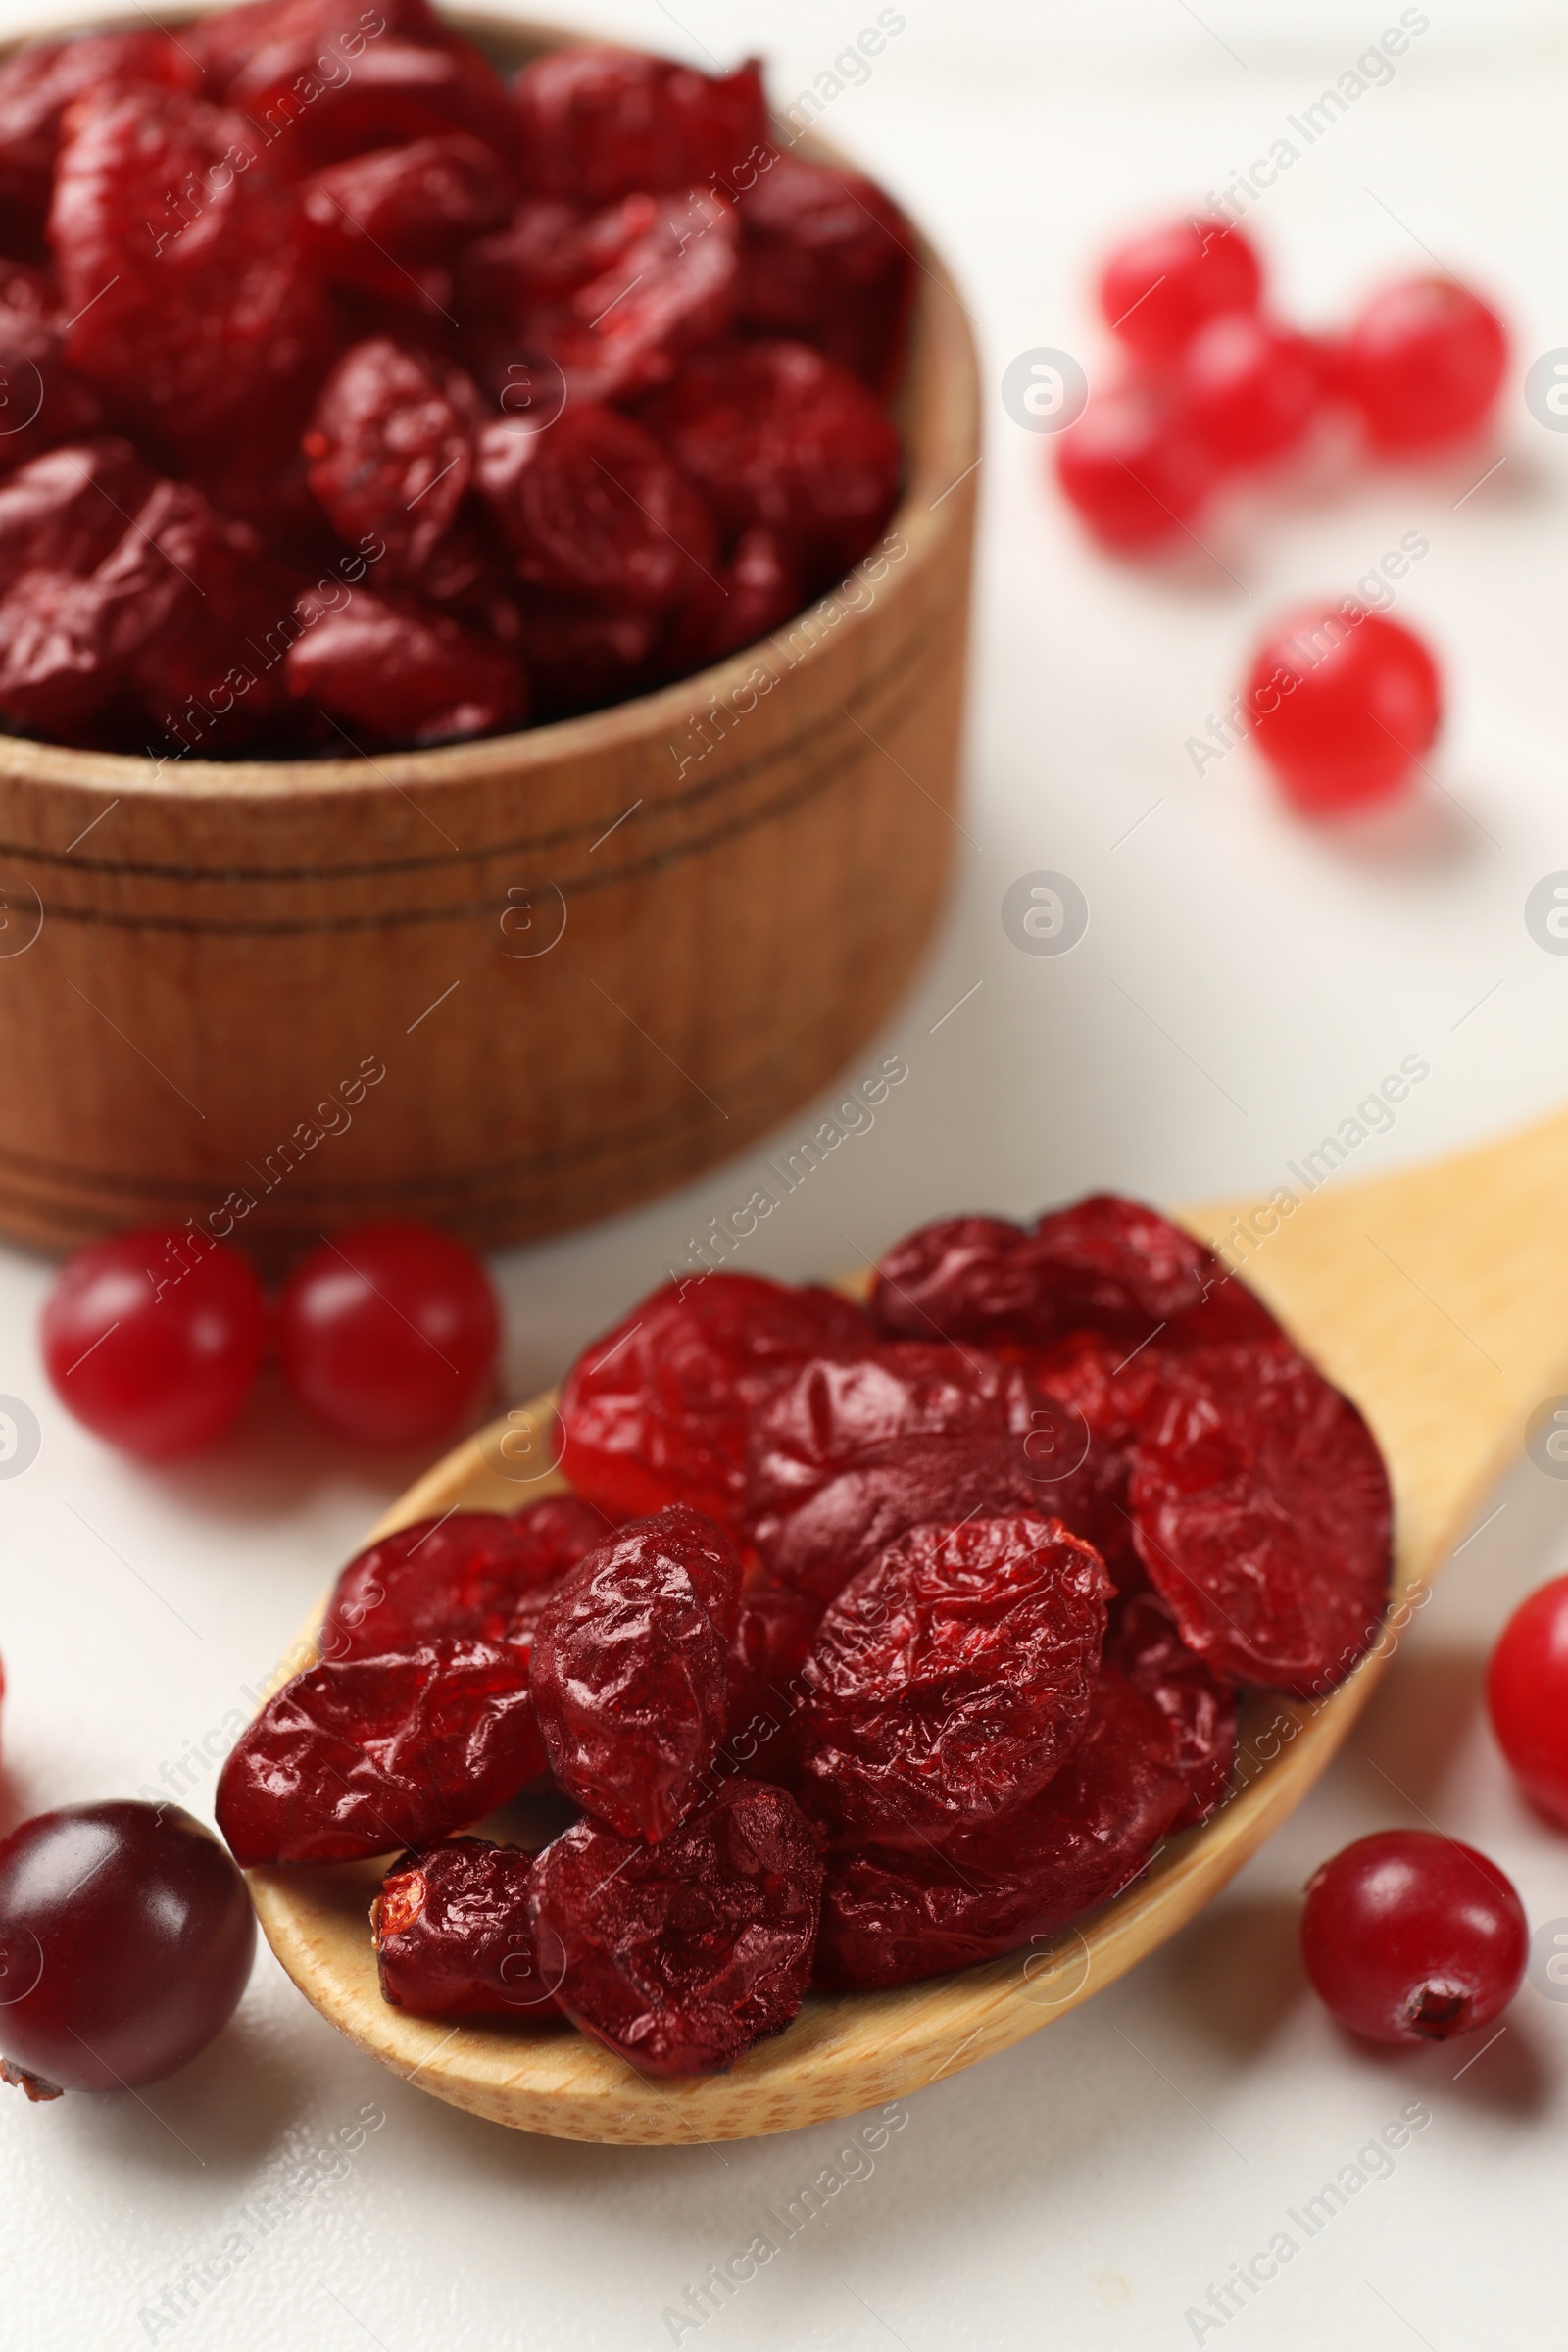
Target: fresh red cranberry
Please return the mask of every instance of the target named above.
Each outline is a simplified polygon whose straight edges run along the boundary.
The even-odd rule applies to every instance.
[[[1312,1986],[1341,2024],[1372,2039],[1390,2043],[1441,2041],[1491,2023],[1508,2004],[1519,1987],[1528,1956],[1529,1933],[1525,1912],[1511,1882],[1484,1854],[1433,1832],[1404,1830],[1378,1833],[1355,1841],[1320,1868],[1308,1885],[1301,1926],[1302,1954]]]
[[[1259,749],[1291,802],[1306,813],[1331,814],[1383,799],[1400,786],[1436,738],[1442,713],[1442,678],[1431,652],[1411,631],[1348,600],[1341,605],[1292,614],[1264,643],[1255,658],[1244,697]]]
[[[211,1444],[236,1417],[251,1390],[265,1350],[267,1302],[255,1272],[238,1252],[188,1227],[155,1227],[122,1234],[90,1246],[70,1260],[58,1278],[43,1309],[41,1339],[46,1367],[56,1391],[74,1416],[107,1442],[147,1459],[171,1459]]]
[[[1386,453],[1421,452],[1476,433],[1493,409],[1507,369],[1507,334],[1495,312],[1466,287],[1443,277],[1426,277],[1392,285],[1372,299],[1359,316],[1339,355],[1336,373],[1340,386],[1358,409],[1373,446]]]
[[[484,1267],[465,1246],[430,1226],[390,1221],[349,1229],[323,1242],[294,1268],[282,1294],[279,1344],[283,1375],[301,1403],[327,1427],[357,1442],[391,1447],[422,1442],[445,1433],[486,1398],[494,1381],[500,1335],[498,1303]]]
[[[1508,1762],[1530,1798],[1557,1821],[1568,1826],[1568,1577],[1553,1579],[1529,1596],[1511,1616],[1494,1651],[1487,1677],[1487,1700],[1494,1731]]]
[[[1205,320],[1223,312],[1255,310],[1261,293],[1262,270],[1253,247],[1237,227],[1218,220],[1175,221],[1133,238],[1113,252],[1103,266],[1100,286],[1101,311],[1113,330],[1139,357],[1158,363],[1173,359]]]
[[[1057,443],[1057,470],[1062,490],[1094,536],[1114,552],[1135,552],[1178,536],[1198,509],[1214,479],[1214,461],[1173,402],[1145,386],[1126,386],[1093,398],[1082,416]]]
[[[243,1879],[227,1853],[202,1825],[173,1804],[112,1801],[64,1809],[28,1820],[0,1845],[0,2042],[6,2080],[21,2082],[34,2098],[66,2090],[131,2089],[169,2075],[197,2055],[224,2027],[245,1988],[255,1946],[255,1921]]]
[[[1246,466],[1280,457],[1303,438],[1318,403],[1321,374],[1308,339],[1264,320],[1255,312],[1240,311],[1219,315],[1199,329],[1182,355],[1177,380],[1184,415],[1222,467]]]

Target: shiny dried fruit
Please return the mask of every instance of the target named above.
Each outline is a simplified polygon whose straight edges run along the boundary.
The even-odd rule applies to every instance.
[[[0,202],[41,215],[47,209],[65,109],[82,93],[103,83],[152,85],[193,93],[200,87],[200,71],[186,48],[157,29],[92,33],[27,44],[0,63]]]
[[[336,719],[346,720],[371,741],[432,744],[521,725],[527,707],[526,679],[513,654],[409,594],[379,597],[358,588],[340,604],[330,607],[317,590],[308,591],[296,601],[295,612],[302,630],[286,656],[286,679],[292,695],[311,698]]]
[[[1036,1403],[1021,1373],[989,1357],[952,1348],[894,1343],[837,1361],[819,1357],[793,1372],[753,1412],[748,1464],[747,1531],[768,1568],[780,1579],[827,1601],[887,1544],[912,1526],[1028,1509],[1038,1498],[1027,1450]]]
[[[1176,1733],[1158,1705],[1108,1669],[1098,1680],[1087,1729],[1076,1750],[1037,1798],[989,1829],[946,1839],[939,1853],[852,1854],[829,1858],[816,1973],[818,1982],[835,1988],[885,1987],[973,1965],[1045,1936],[1109,1899],[1138,1877],[1187,1798],[1187,1784],[1176,1765]]]
[[[897,206],[873,181],[778,152],[739,198],[744,237],[739,306],[744,325],[754,335],[786,338],[810,345],[852,371],[886,399],[897,387],[915,272],[913,230]]]
[[[761,2037],[780,2032],[798,2012],[808,1979],[820,1906],[822,1866],[809,1826],[787,1791],[774,1786],[738,1779],[729,1783],[660,1844],[648,1847],[583,1819],[536,1858],[530,1902],[539,1948],[561,1958],[558,2001],[580,2029],[645,2072],[663,2076],[724,2072]]]
[[[422,2016],[537,2025],[559,2021],[561,2013],[553,1993],[561,1972],[551,1943],[552,1966],[541,1966],[529,1915],[534,1856],[518,1848],[466,1836],[403,1855],[385,1877],[371,1915],[382,1998],[389,2004]]]
[[[782,1734],[800,1706],[806,1689],[801,1675],[824,1610],[820,1600],[773,1578],[766,1569],[755,1565],[744,1581],[728,1663],[729,1720],[723,1751],[725,1763],[762,1778],[788,1778],[793,1769]]]
[[[613,224],[621,239],[600,271],[572,290],[567,301],[524,309],[516,326],[521,349],[556,363],[569,398],[576,401],[628,401],[670,382],[687,353],[714,342],[726,331],[734,310],[739,262],[739,225],[732,206],[711,191],[696,187],[667,196],[632,195],[614,210]]]
[[[523,581],[572,597],[655,612],[668,610],[689,593],[693,581],[716,563],[716,539],[711,518],[700,494],[642,426],[605,406],[588,403],[568,408],[549,430],[533,430],[526,422],[501,418],[480,429],[478,482]]]
[[[681,1500],[735,1531],[745,1515],[748,1417],[781,1376],[811,1357],[862,1353],[874,1344],[861,1309],[834,1291],[719,1271],[658,1289],[579,1356],[563,1387],[561,1410],[566,1440],[561,1467],[573,1486],[608,1512],[630,1517]]]
[[[1115,1605],[1103,1660],[1158,1705],[1172,1723],[1179,1740],[1178,1766],[1188,1782],[1188,1801],[1170,1826],[1180,1829],[1206,1819],[1226,1793],[1237,1745],[1237,1697],[1183,1642],[1171,1610],[1154,1592],[1133,1592]]]
[[[615,704],[647,685],[661,627],[661,616],[647,612],[611,611],[543,589],[520,589],[517,598],[518,643],[530,681],[535,715],[544,720]]]
[[[675,616],[660,649],[659,666],[670,678],[682,677],[757,642],[799,612],[807,600],[803,575],[794,558],[775,533],[756,527],[742,534],[729,558],[713,575],[701,578]]]
[[[322,1663],[296,1676],[270,1699],[230,1751],[219,1782],[218,1825],[241,1864],[337,1863],[429,1843],[505,1803],[544,1768],[523,1653],[507,1645],[442,1639],[405,1653]]]
[[[510,179],[491,149],[470,136],[456,133],[353,156],[317,173],[301,187],[301,205],[316,264],[331,281],[403,301],[418,300],[424,281],[410,282],[411,266],[450,261],[463,245],[492,229],[509,216],[512,195]]]
[[[155,474],[126,440],[107,436],[56,449],[24,465],[0,482],[0,570],[8,581],[26,569],[58,571],[84,578],[114,549],[124,531],[126,514],[135,514],[154,486]]]
[[[667,1836],[702,1794],[727,1725],[727,1648],[737,1617],[740,1571],[734,1548],[717,1526],[682,1504],[612,1536],[557,1588],[538,1612],[531,1669],[537,1720],[552,1773],[566,1793],[623,1835],[655,1841]]]
[[[484,414],[476,389],[465,372],[379,336],[360,343],[344,354],[323,384],[303,441],[310,487],[342,538],[363,546],[378,540],[387,581],[422,586],[459,514],[473,477],[473,442]]]
[[[771,148],[767,111],[759,69],[750,63],[728,76],[712,77],[642,53],[595,46],[557,50],[532,62],[516,78],[512,95],[521,125],[519,160],[531,190],[540,195],[602,206],[639,191],[661,192],[716,182],[728,187],[744,165]]]
[[[71,373],[65,364],[63,338],[53,320],[8,301],[0,311],[0,468],[8,470],[62,443],[72,443],[100,431],[105,406],[94,389]]]
[[[341,1571],[317,1639],[321,1656],[335,1660],[406,1651],[440,1637],[496,1643],[519,1640],[519,1619],[527,1618],[521,1645],[531,1642],[531,1625],[545,1592],[612,1532],[603,1515],[577,1496],[546,1496],[515,1515],[461,1510],[414,1523],[367,1546]]]
[[[794,1732],[803,1801],[851,1838],[929,1853],[932,1838],[996,1823],[1037,1795],[1073,1750],[1086,1725],[1105,1630],[1109,1583],[1099,1554],[1054,1520],[1021,1516],[974,1519],[959,1527],[920,1525],[895,1540],[841,1592],[821,1621],[804,1669],[805,1695]]]
[[[1137,1548],[1190,1648],[1226,1679],[1314,1695],[1340,1682],[1373,1640],[1386,1603],[1390,1574],[1392,1506],[1387,1474],[1375,1441],[1355,1407],[1283,1341],[1194,1350],[1169,1364],[1162,1400],[1146,1419],[1135,1449],[1130,1490]]]
[[[475,136],[509,167],[515,161],[516,127],[506,89],[490,62],[426,10],[399,0],[395,9],[360,10],[352,0],[292,0],[252,47],[226,86],[227,103],[248,115],[278,147],[292,175],[368,151],[461,132]]]
[[[865,386],[847,369],[802,343],[765,340],[700,354],[643,411],[646,420],[731,531],[766,526],[800,557],[818,585],[840,575],[865,555],[892,513],[899,489],[902,456],[898,434]]]

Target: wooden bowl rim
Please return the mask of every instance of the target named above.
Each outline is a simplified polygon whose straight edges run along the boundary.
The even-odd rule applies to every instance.
[[[524,785],[532,772],[556,768],[579,750],[603,756],[679,729],[710,695],[721,701],[749,675],[760,649],[778,636],[806,628],[842,593],[837,582],[780,627],[718,663],[621,704],[509,734],[423,749],[328,759],[226,761],[91,751],[0,732],[0,783],[52,785],[175,801],[268,801],[399,790],[471,787],[494,779]],[[930,344],[939,376],[925,411],[932,423],[918,438],[906,431],[907,478],[886,531],[900,533],[913,556],[939,536],[932,494],[956,488],[956,482],[938,482],[944,441],[974,439],[978,421],[974,337],[967,335],[952,350],[938,336]],[[437,10],[475,44],[530,54],[569,45],[618,46],[602,36],[535,20],[469,8],[443,8]],[[927,314],[938,292],[968,319],[952,273],[919,226],[911,220],[920,275],[915,314]],[[144,13],[107,13],[16,34],[0,43],[0,59],[32,42],[99,30],[146,29]],[[836,626],[818,633],[791,668],[804,672],[819,664],[847,632]],[[810,133],[797,143],[822,161],[845,161],[829,143]],[[189,24],[219,10],[187,7],[169,12],[163,25]],[[850,606],[841,617],[853,628],[870,626],[876,608]],[[173,768],[175,781],[160,782],[164,765]]]

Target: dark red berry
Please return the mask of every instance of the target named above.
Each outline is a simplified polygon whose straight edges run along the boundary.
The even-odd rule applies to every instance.
[[[1450,279],[1428,276],[1388,287],[1366,305],[1338,355],[1337,382],[1356,406],[1373,446],[1386,454],[1420,453],[1477,433],[1493,410],[1507,371],[1508,337],[1496,314],[1472,291]]]
[[[668,1836],[703,1791],[728,1723],[727,1651],[738,1614],[740,1571],[734,1548],[717,1526],[682,1504],[612,1536],[547,1597],[537,1614],[531,1673],[539,1728],[553,1776],[567,1794],[623,1835],[654,1841]]]
[[[1216,462],[1180,408],[1162,391],[1137,384],[1095,395],[1075,423],[1058,438],[1055,461],[1060,488],[1093,535],[1111,552],[1133,553],[1191,535],[1186,529],[1216,479]]]
[[[322,386],[304,440],[309,485],[340,537],[374,555],[386,580],[420,585],[459,513],[473,478],[473,443],[483,413],[477,392],[466,374],[381,337],[358,344],[340,359]]]
[[[1176,379],[1178,395],[1186,418],[1221,467],[1244,467],[1281,457],[1302,440],[1318,407],[1322,373],[1309,339],[1264,320],[1253,311],[1221,314],[1200,327],[1183,351]]]
[[[388,1222],[346,1229],[303,1257],[288,1277],[280,1304],[279,1348],[283,1374],[300,1402],[326,1426],[356,1441],[388,1447],[418,1443],[440,1436],[485,1400],[494,1383],[501,1323],[495,1295],[483,1265],[463,1244],[429,1226]]]
[[[558,2023],[562,2014],[553,1995],[561,1974],[560,1958],[548,1936],[549,1966],[541,1962],[528,1913],[534,1857],[519,1849],[466,1836],[402,1856],[387,1875],[370,1915],[382,1996],[390,2005],[429,2017],[481,2019],[517,2025]]]
[[[425,1640],[448,1637],[494,1642],[518,1640],[519,1616],[529,1626],[522,1646],[531,1643],[531,1622],[549,1590],[612,1532],[603,1515],[575,1495],[542,1497],[514,1516],[461,1510],[412,1523],[363,1549],[339,1575],[317,1640],[323,1658],[370,1657],[416,1647]]]
[[[1169,1362],[1161,1396],[1144,1419],[1134,1451],[1130,1493],[1136,1547],[1189,1646],[1225,1679],[1315,1695],[1342,1681],[1377,1634],[1389,1591],[1392,1507],[1387,1473],[1375,1442],[1356,1408],[1283,1341],[1195,1349]]]
[[[341,598],[309,589],[296,600],[294,615],[300,631],[287,651],[285,672],[290,693],[317,703],[334,719],[350,722],[333,730],[339,750],[397,744],[429,745],[517,727],[527,714],[527,686],[521,665],[511,651],[410,593],[375,596],[361,587]]]
[[[449,260],[468,241],[496,227],[510,214],[510,179],[493,151],[474,138],[459,133],[351,157],[317,173],[301,189],[301,205],[316,264],[332,281],[417,306],[421,281],[409,282],[422,265]]]
[[[202,2051],[225,2026],[246,1985],[255,1948],[255,1921],[243,1880],[228,1855],[202,1825],[173,1804],[114,1801],[63,1809],[28,1820],[0,1845],[0,2044],[6,2080],[22,2082],[34,2098],[65,2089],[107,2091],[136,2088],[172,2073]]]
[[[630,1517],[683,1501],[735,1531],[744,1518],[748,1429],[751,1412],[771,1387],[809,1357],[865,1351],[873,1341],[862,1310],[835,1292],[719,1271],[654,1292],[617,1326],[586,1348],[563,1387],[564,1471],[576,1489],[610,1514]]]
[[[261,1284],[240,1253],[188,1227],[147,1228],[89,1246],[64,1267],[45,1304],[40,1332],[45,1364],[58,1394],[77,1419],[114,1446],[151,1460],[174,1458],[213,1443],[237,1416],[254,1384],[267,1341],[267,1307]]]
[[[1558,1576],[1533,1592],[1509,1619],[1494,1650],[1487,1675],[1487,1700],[1494,1732],[1511,1768],[1530,1798],[1559,1823],[1568,1824],[1568,1578]]]
[[[1257,745],[1289,800],[1306,814],[1332,814],[1383,799],[1406,782],[1436,738],[1442,714],[1442,683],[1437,664],[1422,640],[1400,625],[1348,599],[1338,607],[1304,609],[1285,620],[1258,650],[1245,692],[1245,703]]]
[[[1141,359],[1171,362],[1206,320],[1222,313],[1255,310],[1261,293],[1262,270],[1253,247],[1237,227],[1220,220],[1174,221],[1129,241],[1108,257],[1100,281],[1100,305],[1107,324]]]
[[[536,1858],[530,1903],[537,1946],[563,1969],[557,1998],[580,2029],[647,2073],[662,2075],[722,2073],[760,2039],[781,2031],[797,2013],[806,1990],[818,1925],[823,1869],[810,1829],[792,1798],[780,1788],[736,1779],[652,1848],[584,1819]]]
[[[856,373],[881,397],[892,397],[902,368],[906,323],[915,279],[914,233],[900,210],[880,188],[860,176],[778,151],[738,196],[744,234],[740,290],[741,317],[751,334],[808,343]]]
[[[823,1612],[821,1602],[756,1566],[744,1581],[728,1663],[729,1722],[723,1751],[726,1762],[758,1778],[785,1778],[787,1741],[781,1736],[800,1706],[806,1688],[801,1674]]]
[[[522,125],[517,158],[531,189],[542,195],[602,206],[638,191],[658,192],[710,184],[728,188],[744,165],[771,149],[767,111],[758,68],[749,64],[728,76],[712,77],[642,53],[597,46],[556,50],[534,61],[517,77],[512,94]]]
[[[1309,1883],[1301,1922],[1301,1951],[1312,1986],[1341,2025],[1385,2044],[1441,2041],[1490,2024],[1508,2006],[1522,1980],[1529,1950],[1529,1927],[1518,1893],[1497,1866],[1476,1849],[1427,1830],[1381,1832],[1355,1841],[1322,1866]]]
[[[1103,1660],[1159,1706],[1175,1728],[1180,1745],[1178,1765],[1189,1785],[1188,1802],[1171,1826],[1177,1829],[1205,1820],[1226,1793],[1237,1745],[1238,1714],[1236,1695],[1182,1640],[1172,1613],[1153,1592],[1131,1592],[1114,1604]]]
[[[241,1864],[337,1863],[421,1845],[466,1827],[512,1797],[544,1767],[529,1690],[527,1657],[515,1647],[438,1638],[408,1653],[322,1663],[296,1676],[270,1698],[231,1750],[220,1779],[217,1807],[218,1825]]]
[[[158,30],[136,29],[29,43],[0,64],[0,197],[26,213],[41,215],[48,207],[64,114],[73,99],[104,82],[130,83],[194,93],[200,86],[200,70],[186,46]]]
[[[795,1729],[803,1800],[844,1835],[882,1845],[927,1851],[933,1838],[994,1823],[1039,1794],[1083,1735],[1104,1636],[1108,1582],[1099,1555],[1054,1520],[1019,1516],[976,1519],[961,1527],[921,1526],[897,1539],[842,1591],[823,1616],[804,1669],[805,1697]]]

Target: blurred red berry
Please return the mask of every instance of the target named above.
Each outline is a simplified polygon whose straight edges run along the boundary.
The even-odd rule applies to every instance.
[[[1221,467],[1249,466],[1280,456],[1301,440],[1317,408],[1321,373],[1308,339],[1264,320],[1254,312],[1229,312],[1211,319],[1198,330],[1182,355],[1176,380],[1177,394],[1187,418]]]
[[[54,1388],[74,1416],[110,1444],[147,1459],[172,1459],[211,1444],[235,1419],[254,1382],[267,1341],[267,1306],[258,1277],[240,1253],[188,1227],[154,1228],[115,1236],[81,1250],[63,1268],[44,1306],[41,1333],[44,1360]]]
[[[1529,1929],[1520,1898],[1505,1874],[1478,1850],[1428,1831],[1398,1830],[1361,1838],[1321,1867],[1309,1884],[1301,1923],[1301,1948],[1308,1976],[1320,1998],[1344,2026],[1381,2043],[1442,2041],[1489,2024],[1506,2007],[1519,1987],[1528,1956]]]
[[[1100,300],[1103,317],[1114,332],[1143,359],[1158,362],[1172,361],[1203,322],[1222,312],[1255,310],[1261,293],[1262,271],[1256,252],[1239,229],[1218,219],[1171,222],[1128,241],[1109,256],[1101,273]]]
[[[1092,398],[1085,412],[1056,443],[1057,475],[1063,492],[1093,535],[1110,550],[1133,553],[1178,535],[1201,503],[1215,476],[1214,461],[1172,403],[1149,387],[1125,386]]]
[[[1533,1592],[1511,1616],[1494,1650],[1487,1677],[1487,1702],[1497,1742],[1527,1794],[1558,1822],[1568,1826],[1568,1576],[1559,1576]]]
[[[1341,349],[1337,372],[1343,389],[1360,413],[1373,447],[1385,453],[1418,452],[1472,435],[1485,421],[1500,391],[1509,359],[1506,332],[1495,313],[1477,296],[1453,280],[1434,277],[1405,281],[1383,290],[1365,306]]]
[[[1418,638],[1401,626],[1348,600],[1341,606],[1306,610],[1291,616],[1259,647],[1243,697],[1259,751],[1274,771],[1287,798],[1307,814],[1330,814],[1379,800],[1399,786],[1436,738],[1442,711],[1442,682],[1434,658]]]
[[[483,1265],[464,1245],[431,1227],[390,1221],[344,1230],[303,1258],[289,1276],[281,1299],[279,1353],[284,1378],[303,1406],[330,1429],[354,1441],[388,1447],[440,1437],[484,1400],[494,1383],[500,1336],[498,1302]]]

